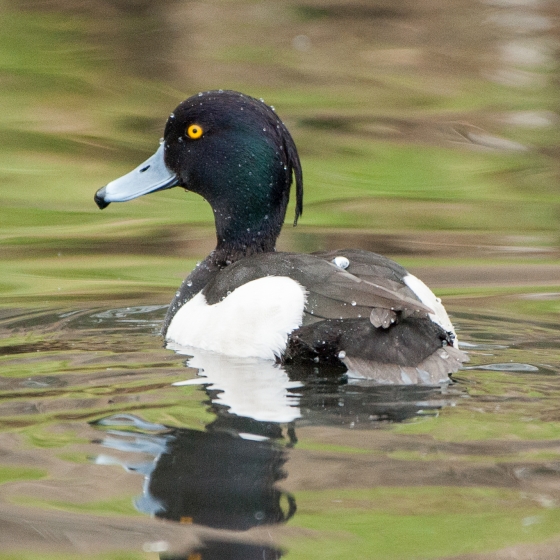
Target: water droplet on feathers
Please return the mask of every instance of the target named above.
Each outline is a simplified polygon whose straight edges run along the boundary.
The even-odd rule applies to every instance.
[[[350,263],[348,259],[346,257],[342,256],[336,256],[332,261],[333,264],[342,269],[347,269]]]

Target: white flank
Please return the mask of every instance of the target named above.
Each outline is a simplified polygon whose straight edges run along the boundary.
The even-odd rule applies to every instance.
[[[427,285],[414,275],[409,274],[403,278],[405,283],[416,295],[422,303],[434,310],[434,314],[429,315],[430,319],[448,332],[452,332],[455,336],[455,330],[442,303],[440,298],[437,298]],[[454,347],[458,348],[458,342],[456,336],[453,343]]]
[[[270,276],[251,281],[237,288],[223,300],[213,305],[208,305],[203,294],[199,293],[179,309],[173,318],[167,332],[166,339],[182,345],[208,350],[235,357],[255,357],[269,359],[281,356],[286,347],[288,335],[301,325],[306,296],[304,288],[297,282],[287,277],[278,277]]]

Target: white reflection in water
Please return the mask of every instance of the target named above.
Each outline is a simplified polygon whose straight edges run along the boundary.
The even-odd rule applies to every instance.
[[[552,126],[558,122],[558,115],[551,111],[519,111],[510,113],[506,117],[506,122],[513,125],[528,128],[540,128]]]
[[[298,382],[290,381],[288,375],[282,367],[271,361],[254,358],[234,358],[215,353],[168,343],[167,347],[182,355],[193,356],[185,362],[190,367],[199,369],[199,377],[174,384],[179,385],[208,384],[210,389],[221,391],[213,401],[218,404],[229,407],[229,412],[242,417],[252,418],[258,421],[285,423],[291,422],[301,417],[299,406],[299,397],[289,390],[303,386]]]
[[[480,365],[466,367],[462,369],[468,369],[498,371],[521,372],[538,372],[539,368],[530,364],[516,363],[510,362],[512,363],[499,363]]]
[[[506,63],[517,64],[527,66],[537,66],[546,64],[551,61],[551,57],[545,45],[541,42],[532,41],[530,42],[512,41],[504,44],[500,47],[501,55],[501,59]]]
[[[522,70],[515,68],[500,68],[492,72],[485,72],[483,73],[486,78],[498,84],[509,87],[544,87],[547,81],[545,76],[535,73]]]
[[[496,13],[489,16],[487,21],[503,27],[511,29],[521,33],[527,33],[550,30],[553,26],[551,19],[543,15],[527,11],[515,11],[505,11]]]
[[[108,309],[108,310],[92,314],[90,317],[102,319],[125,319],[131,320],[130,315],[140,315],[157,311],[167,308],[167,305],[144,305],[142,306],[132,306],[124,308]],[[137,319],[131,319],[140,322],[145,322],[145,320],[139,318]]]
[[[506,8],[511,7],[536,7],[542,5],[542,0],[484,0],[483,3],[493,6]]]
[[[486,23],[496,26],[503,33],[510,35],[510,40],[506,41],[499,45],[497,51],[498,59],[503,66],[489,71],[482,71],[483,75],[489,80],[508,87],[544,87],[547,83],[547,77],[535,71],[553,65],[556,48],[550,37],[535,37],[536,34],[550,31],[554,26],[553,20],[542,11],[541,3],[527,0],[487,0],[486,3],[499,8],[487,16]],[[528,71],[530,67],[534,72]]]

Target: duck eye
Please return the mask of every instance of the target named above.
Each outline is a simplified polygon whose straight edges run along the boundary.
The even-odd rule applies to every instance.
[[[203,133],[203,130],[201,126],[196,124],[192,124],[187,128],[186,132],[187,136],[192,139],[197,139],[201,137]]]

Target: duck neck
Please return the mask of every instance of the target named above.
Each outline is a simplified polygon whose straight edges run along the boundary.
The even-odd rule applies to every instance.
[[[285,208],[274,209],[271,204],[259,205],[256,212],[254,206],[245,205],[241,213],[239,207],[235,209],[214,209],[215,215],[217,242],[216,248],[213,254],[213,260],[220,266],[225,266],[243,258],[259,253],[274,252],[285,214]]]

